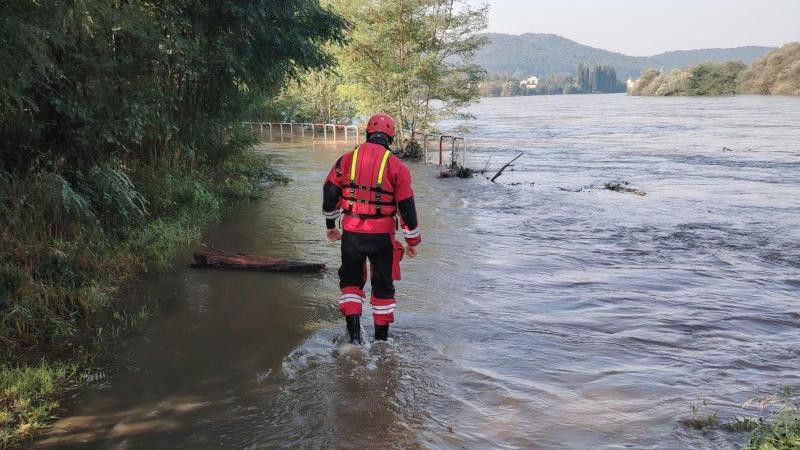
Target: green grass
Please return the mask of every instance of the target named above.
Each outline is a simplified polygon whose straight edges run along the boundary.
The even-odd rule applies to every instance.
[[[800,418],[797,407],[788,401],[772,418],[759,424],[752,432],[744,450],[795,450],[800,449]]]
[[[781,405],[777,410],[773,409],[773,413],[768,417],[736,417],[729,421],[721,421],[716,413],[707,414],[702,411],[706,405],[704,399],[691,406],[692,418],[679,420],[681,425],[700,431],[716,429],[732,432],[746,432],[750,433],[743,450],[800,450],[800,414],[796,402],[797,396],[794,388],[786,387],[780,394],[751,400],[743,405],[749,408],[756,407],[760,412],[777,405]]]
[[[5,448],[23,441],[37,431],[45,427],[52,421],[54,412],[59,406],[57,399],[62,393],[69,380],[74,379],[77,373],[77,364],[42,360],[38,365],[24,366],[0,365],[0,448]]]

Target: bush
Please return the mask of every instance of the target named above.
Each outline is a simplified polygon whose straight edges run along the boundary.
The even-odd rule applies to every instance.
[[[462,166],[461,165],[456,172],[456,176],[460,178],[469,178],[473,177],[476,173],[476,171],[472,169]]]
[[[675,69],[668,74],[653,70],[645,71],[630,91],[628,95],[637,96],[708,96],[731,95],[735,94],[737,90],[737,80],[739,76],[746,68],[744,64],[737,62],[730,62],[722,64],[711,63],[698,65],[688,69]]]
[[[247,149],[225,160],[219,173],[221,194],[231,198],[256,198],[260,196],[263,190],[262,182],[269,181],[284,183],[291,180],[276,170],[271,166],[265,156],[251,149]]]
[[[647,95],[643,93],[650,85],[654,80],[660,76],[660,72],[658,70],[650,69],[641,74],[639,79],[630,90],[627,94],[634,96]]]
[[[398,155],[402,160],[418,161],[424,158],[424,153],[423,149],[421,145],[418,141],[414,140],[409,140],[406,144],[400,151]]]
[[[118,227],[140,222],[147,213],[147,200],[138,190],[126,173],[125,168],[118,160],[92,166],[84,173],[77,173],[76,190],[67,189],[67,184],[63,185],[68,194],[63,195],[65,202],[65,208],[72,209],[68,205],[73,202],[75,209],[83,210],[95,217],[102,217],[104,223],[110,227]]]
[[[737,91],[737,81],[738,77],[743,71],[747,69],[747,66],[739,62],[729,62],[724,64],[701,64],[692,68],[690,71],[688,95],[695,96],[711,96],[734,95]]]
[[[739,91],[746,94],[767,95],[800,95],[800,43],[790,43],[779,49],[769,53],[754,63],[750,69],[741,74]]]
[[[149,223],[144,227],[132,232],[125,250],[138,256],[136,266],[144,270],[152,267],[158,269],[169,267],[177,251],[199,237],[200,229],[196,219],[188,219],[186,214],[171,220],[157,219]]]

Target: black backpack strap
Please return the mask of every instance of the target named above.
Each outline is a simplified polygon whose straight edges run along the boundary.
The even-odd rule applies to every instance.
[[[335,165],[335,170],[337,177],[340,177],[342,175],[341,166],[342,160],[344,156],[343,154],[336,162]]]

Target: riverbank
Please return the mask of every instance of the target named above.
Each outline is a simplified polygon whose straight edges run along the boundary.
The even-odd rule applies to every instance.
[[[306,71],[327,69],[333,62],[330,49],[343,41],[345,20],[316,1],[290,2],[278,8],[264,2],[235,5],[230,2],[120,3],[89,0],[75,3],[1,2],[0,40],[0,218],[0,447],[25,439],[50,421],[62,393],[78,384],[105,341],[148,317],[150,308],[125,308],[117,302],[117,289],[139,273],[165,267],[177,251],[198,236],[203,225],[218,220],[227,205],[259,194],[262,178],[279,178],[251,148],[255,141],[240,121],[256,117],[274,95]]]
[[[10,446],[23,441],[48,424],[65,393],[80,386],[109,340],[145,321],[152,311],[151,305],[122,305],[115,301],[115,291],[138,274],[167,267],[178,251],[197,238],[205,225],[218,220],[227,206],[260,196],[263,180],[285,181],[284,177],[273,170],[264,158],[250,150],[244,150],[215,165],[191,165],[182,162],[158,161],[148,163],[115,161],[94,167],[85,174],[70,181],[57,171],[41,172],[25,176],[0,174],[0,243],[0,352],[4,357],[0,369],[0,447]]]

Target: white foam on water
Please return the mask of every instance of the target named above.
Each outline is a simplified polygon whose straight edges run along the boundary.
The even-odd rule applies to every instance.
[[[321,365],[326,366],[334,364],[338,362],[350,365],[354,375],[359,375],[365,370],[374,372],[378,369],[380,360],[387,357],[394,358],[400,357],[399,348],[395,339],[390,337],[388,341],[373,341],[362,327],[362,335],[365,339],[363,345],[350,344],[342,326],[317,331],[313,334],[288,355],[282,363],[282,372],[287,378],[292,379],[302,372]]]

